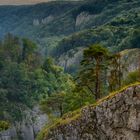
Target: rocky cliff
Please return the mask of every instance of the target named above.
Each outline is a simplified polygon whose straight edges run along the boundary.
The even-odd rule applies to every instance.
[[[25,115],[22,121],[20,122],[16,122],[6,131],[4,131],[0,132],[0,140],[34,140],[39,131],[41,130],[45,123],[47,123],[47,116],[41,112],[38,106],[37,106],[32,109],[34,110],[31,110],[29,109],[24,112]]]
[[[77,113],[73,113],[73,115],[69,116],[69,115],[65,117],[59,121],[54,125],[44,131],[44,138],[41,139],[44,140],[96,140],[140,140],[140,83],[137,83],[121,90],[119,92],[113,93],[110,95],[99,101],[95,104],[84,108],[80,111]]]
[[[136,49],[127,49],[123,51],[120,52],[122,65],[123,65],[126,67],[122,70],[124,70],[124,77],[126,77],[129,72],[131,72],[135,71],[139,69],[139,63],[140,53],[140,49],[138,48],[134,48]],[[74,49],[76,50],[73,49],[62,55],[57,59],[59,65],[65,68],[65,70],[69,72],[69,69],[76,70],[76,69],[80,64],[81,59],[82,61],[83,55],[83,51],[84,49],[82,48],[78,48],[80,49]]]

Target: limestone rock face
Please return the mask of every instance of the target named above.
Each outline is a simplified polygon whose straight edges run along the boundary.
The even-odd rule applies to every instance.
[[[36,26],[38,26],[40,23],[38,19],[34,19],[33,21],[33,25]]]
[[[136,48],[135,49],[125,50],[119,53],[122,55],[122,60],[121,60],[123,64],[124,64],[127,69],[127,72],[124,71],[124,76],[128,74],[128,72],[132,72],[139,69],[139,65],[140,53],[140,49]]]
[[[54,18],[51,14],[50,16],[40,19],[34,19],[33,22],[33,26],[39,26],[41,23],[41,25],[46,24],[48,24],[53,21]]]
[[[41,20],[42,25],[43,24],[47,24],[51,22],[54,18],[52,15],[49,16]]]
[[[59,64],[62,68],[63,66],[65,70],[66,70],[73,67],[74,66],[79,66],[80,62],[82,59],[83,49],[79,48],[77,52],[77,50],[75,51],[76,50],[71,50],[66,54],[61,55],[58,59],[58,66]]]
[[[34,110],[26,110],[24,114],[25,114],[25,118],[21,121],[23,122],[15,122],[11,128],[6,131],[4,131],[0,132],[0,140],[35,140],[35,138],[38,133],[47,122],[47,116],[40,111],[38,106],[37,106],[32,109]]]
[[[15,127],[13,127],[11,128],[6,131],[0,132],[0,140],[14,140],[15,139],[16,140],[17,136],[18,138],[17,133]]]
[[[86,12],[83,12],[79,14],[76,19],[76,27],[78,27],[87,22],[88,22],[93,15],[90,15],[90,14]]]
[[[60,124],[55,127],[54,127],[49,130],[45,140],[140,140],[140,85],[130,87],[120,93],[119,93],[108,99],[103,101],[96,106],[89,106],[82,109],[80,117],[70,121],[69,123],[64,123]]]

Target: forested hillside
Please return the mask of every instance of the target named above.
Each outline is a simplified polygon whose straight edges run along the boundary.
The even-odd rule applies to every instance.
[[[76,47],[86,46],[93,43],[102,41],[106,46],[112,49],[125,48],[124,42],[128,40],[133,37],[133,32],[139,32],[137,28],[140,22],[139,10],[140,2],[137,0],[125,1],[127,0],[116,0],[118,1],[110,0],[105,1],[99,0],[101,1],[92,0],[86,1],[80,1],[52,2],[35,5],[27,6],[0,6],[0,27],[1,31],[0,36],[2,37],[4,33],[10,32],[21,36],[25,36],[33,40],[38,43],[41,47],[45,47],[48,53],[53,50],[53,48],[57,47],[57,51],[58,55],[65,52]],[[64,38],[68,35],[71,35],[66,38]]]
[[[43,122],[38,117],[40,111],[35,110],[32,114],[32,109],[38,107],[41,100],[45,100],[53,94],[70,91],[73,89],[74,85],[73,78],[69,74],[65,74],[62,68],[56,65],[52,58],[43,58],[36,44],[30,40],[26,38],[19,38],[11,34],[7,34],[3,40],[1,40],[0,49],[0,131],[6,130],[12,126],[12,130],[7,134],[11,139],[29,139],[33,137],[34,140],[34,134],[28,134],[25,129],[32,132],[36,133],[43,125],[39,124],[35,127],[40,127],[35,129],[32,123],[39,123]],[[0,135],[0,139],[4,139],[6,138]],[[29,126],[34,128],[30,129]],[[19,134],[22,132],[24,135]],[[27,129],[26,127],[27,124]]]
[[[0,28],[1,32],[0,35],[1,37],[8,32],[18,35],[23,37],[24,36],[34,40],[36,42],[43,47],[47,47],[48,46],[48,49],[52,49],[49,46],[53,46],[57,44],[54,43],[57,42],[61,39],[64,34],[68,34],[72,32],[73,32],[73,27],[66,28],[65,32],[59,32],[60,27],[52,26],[52,23],[56,23],[61,20],[66,13],[76,7],[81,3],[79,2],[52,2],[50,3],[44,3],[35,5],[17,6],[0,6]],[[71,24],[73,21],[70,19],[68,24]],[[63,29],[60,23],[58,23],[62,30]]]
[[[81,117],[79,113],[82,107],[87,107],[93,104],[98,106],[103,100],[111,98],[111,103],[113,96],[117,93],[121,92],[124,86],[132,87],[128,85],[137,82],[132,86],[139,86],[140,78],[140,0],[96,0],[67,1],[55,1],[33,5],[4,6],[0,5],[0,140],[4,140],[8,138],[8,140],[35,140],[35,138],[42,140],[48,136],[51,140],[51,129],[60,133],[60,129],[57,131],[57,125],[63,129],[63,126],[75,121],[79,123],[76,119]],[[135,92],[133,88],[134,99],[139,100],[139,91]],[[37,135],[43,126],[44,128],[38,136]],[[92,131],[89,124],[88,132]],[[118,110],[117,105],[115,102],[115,109]],[[103,119],[98,116],[99,121]],[[88,110],[87,116],[91,112]],[[65,139],[66,135],[60,139]],[[105,110],[104,114],[109,113]],[[108,96],[109,92],[113,94]],[[127,113],[132,111],[128,109]],[[80,125],[76,126],[77,130]],[[120,98],[118,102],[122,102]],[[44,127],[45,123],[48,126]],[[76,137],[79,138],[79,133]],[[130,114],[129,117],[134,115]]]

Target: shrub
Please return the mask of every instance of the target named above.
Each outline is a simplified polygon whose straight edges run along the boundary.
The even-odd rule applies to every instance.
[[[7,130],[10,126],[9,122],[5,121],[0,121],[0,131]]]

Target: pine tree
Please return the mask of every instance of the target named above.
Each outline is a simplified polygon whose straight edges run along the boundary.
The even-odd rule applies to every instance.
[[[97,44],[90,46],[88,49],[84,50],[84,57],[81,63],[81,69],[79,73],[78,82],[80,86],[84,86],[89,89],[90,93],[94,96],[96,100],[100,98],[101,97],[101,93],[102,85],[103,81],[102,78],[105,72],[106,68],[106,64],[109,53],[108,50],[101,45],[100,44]]]

